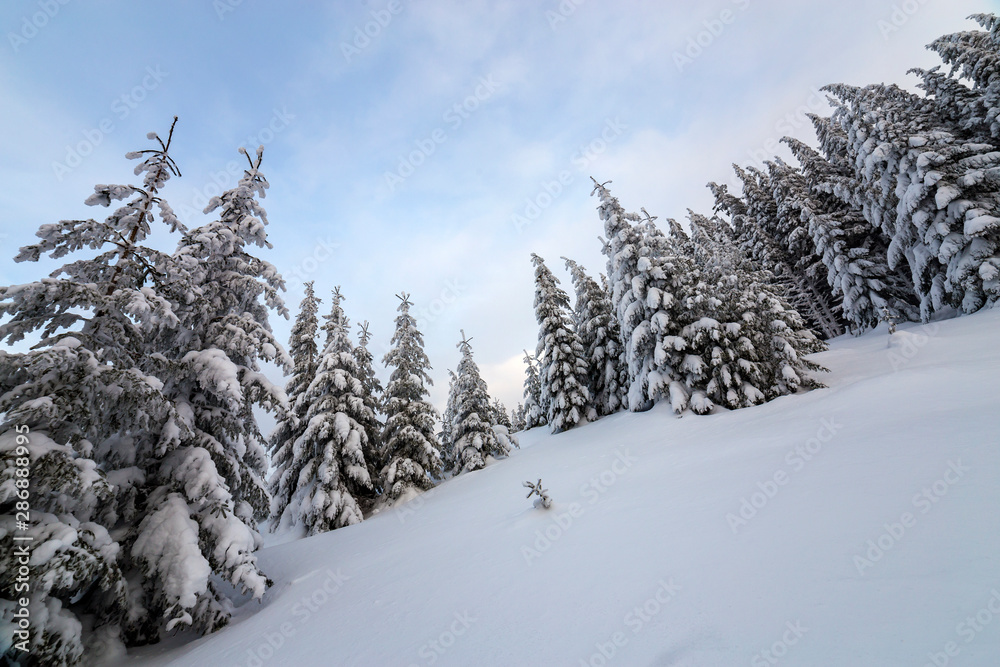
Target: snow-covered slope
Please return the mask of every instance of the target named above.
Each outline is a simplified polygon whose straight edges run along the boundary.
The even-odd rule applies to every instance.
[[[817,359],[831,369],[825,389],[778,399],[764,406],[704,417],[674,417],[664,405],[644,414],[618,414],[553,437],[539,428],[521,435],[522,450],[486,469],[453,479],[415,501],[344,529],[262,550],[261,566],[275,583],[262,602],[243,605],[225,630],[186,644],[184,638],[131,652],[124,664],[161,665],[668,665],[998,665],[1000,660],[1000,398],[998,388],[1000,309],[933,325],[900,327],[888,349],[886,331],[836,341]],[[534,509],[521,483],[541,477],[555,502],[550,510]]]

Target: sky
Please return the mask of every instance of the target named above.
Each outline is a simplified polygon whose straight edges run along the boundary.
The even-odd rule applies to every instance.
[[[270,248],[256,253],[279,268],[287,283],[285,301],[293,319],[307,280],[314,280],[326,313],[331,288],[340,285],[351,322],[370,321],[372,353],[380,360],[388,348],[401,291],[410,294],[433,369],[432,401],[444,408],[448,373],[459,362],[458,341],[467,334],[489,391],[511,408],[521,399],[524,348],[533,352],[537,337],[531,252],[541,255],[572,295],[562,256],[577,260],[593,275],[606,271],[591,177],[606,182],[628,211],[643,208],[661,220],[712,211],[707,182],[733,183],[732,164],[751,165],[787,153],[777,142],[784,135],[814,141],[805,113],[827,113],[822,85],[894,82],[912,89],[917,79],[906,70],[940,63],[924,46],[943,34],[976,28],[967,15],[1000,10],[1000,2],[983,0],[846,0],[835,3],[746,0],[662,2],[577,0],[282,2],[258,0],[178,0],[168,3],[65,0],[8,1],[0,5],[0,258],[0,285],[38,281],[62,262],[14,263],[17,248],[33,243],[38,226],[64,219],[99,218],[111,212],[83,205],[95,184],[136,182],[126,152],[147,148],[147,132],[166,133],[175,114],[179,119],[170,151],[183,173],[161,192],[188,228],[211,221],[202,211],[208,198],[235,184],[245,163],[237,149],[264,146]],[[287,341],[292,322],[274,314],[270,321],[280,341]],[[166,251],[177,243],[164,229],[150,240]]]

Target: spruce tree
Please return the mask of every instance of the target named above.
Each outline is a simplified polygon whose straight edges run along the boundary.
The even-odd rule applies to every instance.
[[[546,424],[546,411],[543,406],[541,392],[541,382],[537,365],[534,357],[525,350],[524,360],[525,364],[524,397],[524,412],[525,430]]]
[[[896,320],[916,319],[912,283],[889,267],[886,259],[889,242],[880,229],[869,224],[860,209],[837,196],[838,184],[846,175],[843,167],[839,167],[802,142],[786,138],[786,142],[803,168],[800,173],[790,171],[776,185],[776,192],[782,206],[798,209],[826,269],[826,278],[835,295],[841,299],[841,314],[856,335],[878,324],[883,317],[883,309]]]
[[[618,324],[613,312],[607,290],[587,275],[583,267],[572,260],[563,258],[571,274],[576,292],[576,302],[574,308],[574,329],[578,334],[584,347],[584,356],[588,364],[588,387],[596,413],[593,417],[608,415],[624,407],[624,391],[628,373],[622,362],[623,358]]]
[[[833,120],[846,134],[848,155],[861,167],[856,172],[863,210],[870,223],[879,226],[891,239],[888,258],[891,267],[907,263],[919,299],[922,319],[948,305],[969,313],[1000,299],[1000,218],[997,214],[1000,188],[987,174],[1000,167],[1000,156],[992,145],[965,138],[962,128],[946,124],[935,112],[935,105],[895,86],[875,85],[862,88],[837,85],[827,87],[836,102]]]
[[[512,432],[515,433],[522,431],[526,429],[525,411],[523,403],[519,402],[516,407],[512,412],[511,420],[512,426]]]
[[[299,313],[292,328],[289,344],[289,351],[293,364],[292,374],[285,388],[290,408],[278,421],[270,440],[272,473],[269,482],[272,499],[271,515],[275,517],[282,517],[298,486],[298,481],[304,459],[295,455],[295,443],[303,434],[307,425],[306,416],[309,406],[305,399],[306,390],[315,378],[318,370],[319,352],[316,341],[318,326],[318,306],[321,300],[315,296],[314,283],[310,281],[305,283],[305,295],[300,305]]]
[[[268,320],[269,307],[288,316],[277,290],[284,285],[275,268],[250,254],[247,246],[270,247],[266,237],[267,215],[257,199],[263,197],[268,184],[260,170],[262,151],[260,147],[236,187],[209,201],[206,212],[218,210],[219,218],[184,235],[173,258],[183,278],[179,288],[194,286],[191,294],[175,306],[180,327],[162,333],[152,341],[159,354],[150,356],[166,393],[181,414],[187,415],[193,433],[157,461],[151,451],[141,464],[144,470],[145,515],[136,530],[129,552],[129,564],[163,581],[158,587],[146,588],[143,603],[153,626],[166,616],[168,624],[191,624],[203,631],[213,631],[229,622],[229,603],[205,572],[215,573],[259,600],[267,585],[253,553],[261,544],[255,521],[269,515],[270,498],[263,478],[268,464],[253,409],[286,410],[286,394],[263,375],[258,362],[267,361],[289,369],[292,362],[273,335]],[[146,624],[136,632],[146,635]]]
[[[360,499],[371,493],[372,485],[364,455],[367,444],[367,434],[363,425],[370,418],[369,409],[365,406],[357,362],[353,354],[345,316],[340,305],[342,298],[338,287],[333,293],[333,306],[324,326],[328,341],[321,355],[316,376],[306,390],[302,400],[308,405],[305,430],[293,446],[294,460],[290,467],[300,470],[296,490],[279,521],[302,522],[310,535],[358,523],[364,519]]]
[[[472,355],[471,338],[467,338],[462,330],[462,340],[458,345],[462,355],[457,372],[455,411],[453,434],[455,445],[455,474],[484,468],[488,457],[506,456],[510,450],[497,435],[491,422],[492,411],[486,383],[482,379]]]
[[[799,389],[821,387],[810,374],[824,369],[804,357],[826,348],[808,329],[800,316],[769,284],[769,276],[747,261],[735,244],[728,227],[721,221],[690,213],[691,237],[686,247],[699,268],[698,298],[687,300],[688,311],[682,336],[686,342],[682,367],[685,383],[692,395],[691,407],[694,412],[706,412],[714,405],[735,409],[756,405]]]
[[[456,466],[455,435],[455,421],[457,416],[458,388],[458,378],[454,371],[448,369],[449,387],[446,408],[442,416],[442,428],[438,435],[441,446],[441,453],[442,467],[445,472],[451,470]]]
[[[611,303],[619,328],[628,378],[625,394],[630,411],[642,411],[652,406],[648,383],[652,370],[654,342],[650,333],[650,313],[647,305],[638,295],[640,264],[647,271],[653,268],[648,257],[640,258],[640,250],[644,245],[641,233],[637,228],[638,216],[625,212],[618,199],[611,194],[606,185],[594,180],[593,194],[599,197],[598,213],[603,224],[606,240],[602,244],[607,261],[607,274]]]
[[[56,258],[85,249],[97,251],[96,256],[71,262],[42,282],[0,290],[0,310],[11,318],[0,326],[0,338],[12,343],[37,330],[42,338],[31,353],[0,355],[0,412],[5,415],[0,438],[14,426],[29,426],[28,459],[36,467],[33,482],[38,491],[28,532],[59,537],[45,566],[47,581],[32,599],[37,625],[31,652],[50,662],[75,663],[89,646],[155,642],[163,632],[187,625],[206,632],[225,624],[230,612],[211,579],[219,574],[259,598],[267,585],[252,553],[259,540],[252,523],[266,508],[267,496],[260,479],[264,461],[250,405],[279,406],[284,398],[254,368],[256,358],[284,359],[279,346],[270,347],[265,308],[252,305],[260,295],[280,310],[274,287],[281,281],[272,267],[256,262],[242,250],[246,243],[263,240],[263,220],[252,204],[260,185],[254,164],[237,189],[216,200],[223,210],[220,220],[188,234],[160,194],[169,177],[180,174],[169,153],[174,127],[165,141],[151,133],[157,147],[126,156],[141,161],[135,172],[143,177],[142,185],[98,185],[87,204],[109,206],[112,201],[125,200],[105,221],[65,221],[39,229],[40,243],[22,249],[17,260],[36,260],[44,253]],[[173,231],[186,233],[173,255],[145,245],[157,217]],[[218,341],[210,314],[225,319],[239,308],[241,315],[231,318],[236,340]],[[211,410],[220,410],[218,421],[205,419]]]
[[[957,126],[977,140],[988,141],[1000,139],[1000,18],[991,13],[979,13],[969,16],[985,30],[965,31],[943,36],[931,43],[928,48],[936,52],[950,69],[947,75],[939,72],[937,67],[929,71],[915,70],[923,78],[925,91],[931,94],[941,109],[950,113]]]
[[[401,302],[397,309],[396,329],[390,343],[394,346],[384,357],[383,364],[393,369],[386,390],[386,422],[383,434],[387,464],[382,473],[385,482],[386,496],[391,502],[400,499],[415,491],[427,490],[433,486],[433,478],[440,477],[442,461],[434,429],[438,414],[427,399],[429,393],[426,386],[433,384],[428,372],[431,367],[423,348],[423,338],[410,311],[409,295],[404,292],[397,296]]]
[[[509,413],[499,398],[494,398],[491,405],[493,412],[493,423],[506,428],[509,430],[512,428],[512,424]]]
[[[368,330],[369,324],[366,320],[360,325],[358,334],[359,342],[354,351],[359,370],[359,379],[362,385],[363,399],[369,411],[366,415],[367,421],[363,423],[368,437],[368,445],[364,453],[369,469],[369,475],[373,483],[373,495],[369,500],[374,502],[375,496],[382,493],[382,481],[380,472],[387,462],[382,441],[382,432],[384,425],[378,416],[383,410],[383,388],[374,370],[374,360],[368,346],[371,336]]]
[[[709,184],[716,196],[716,209],[729,215],[739,244],[752,259],[773,274],[778,284],[782,286],[789,301],[807,320],[811,327],[824,338],[832,338],[845,331],[839,313],[839,305],[826,278],[825,266],[797,210],[793,207],[779,206],[779,181],[785,177],[788,166],[780,162],[767,162],[768,173],[752,167],[745,170],[735,165],[734,169],[743,184],[742,198],[730,195],[726,187]]]
[[[547,420],[553,432],[563,431],[587,419],[591,406],[588,388],[588,372],[583,345],[570,323],[568,295],[558,287],[558,279],[552,274],[538,255],[532,254],[532,261],[535,267],[535,311],[539,329],[538,356],[541,361],[540,375],[542,400],[548,404]]]

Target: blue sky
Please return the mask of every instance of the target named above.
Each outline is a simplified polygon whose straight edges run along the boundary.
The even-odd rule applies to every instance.
[[[520,399],[523,348],[534,348],[532,251],[544,257],[571,293],[560,255],[578,260],[593,274],[605,271],[589,177],[608,180],[626,208],[683,220],[688,208],[710,213],[709,181],[730,182],[732,163],[749,164],[770,154],[783,134],[812,138],[802,113],[826,110],[817,88],[829,83],[915,82],[905,70],[938,63],[923,46],[944,33],[973,28],[966,15],[1000,9],[997,2],[958,0],[848,0],[837,3],[712,0],[708,2],[468,1],[265,2],[261,0],[178,1],[167,3],[37,0],[0,5],[0,179],[1,285],[35,281],[56,267],[50,262],[15,264],[11,259],[41,224],[108,213],[82,205],[96,183],[133,183],[127,151],[145,148],[148,131],[166,132],[174,115],[179,116],[172,152],[183,174],[162,193],[189,228],[205,222],[204,199],[232,183],[242,164],[237,147],[263,145],[272,250],[260,253],[284,274],[290,287],[285,300],[294,316],[305,280],[314,280],[321,297],[340,284],[351,321],[370,320],[374,352],[380,359],[391,337],[398,291],[412,292],[434,371],[433,399],[441,407],[447,387],[446,369],[457,366],[459,329],[472,336],[476,358],[493,393],[511,407]],[[272,323],[281,341],[287,340],[290,322],[274,316]]]

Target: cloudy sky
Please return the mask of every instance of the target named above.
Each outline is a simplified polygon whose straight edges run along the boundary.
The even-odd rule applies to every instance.
[[[288,279],[287,303],[294,316],[305,280],[314,280],[321,297],[340,284],[351,322],[370,320],[376,356],[386,352],[400,290],[412,293],[434,370],[434,401],[443,406],[448,368],[457,366],[460,328],[472,337],[476,358],[493,393],[511,407],[520,399],[523,350],[536,342],[530,252],[542,255],[571,291],[560,256],[575,258],[594,274],[605,271],[590,176],[606,181],[627,208],[682,220],[688,209],[711,211],[707,181],[731,182],[731,163],[751,164],[772,155],[782,135],[812,138],[803,114],[826,110],[818,88],[832,82],[914,84],[906,69],[938,62],[924,46],[940,34],[973,28],[966,15],[1000,8],[987,0],[844,0],[836,3],[746,0],[600,2],[596,0],[272,2],[261,0],[176,1],[168,3],[52,0],[8,1],[0,5],[0,180],[0,285],[37,280],[55,267],[51,262],[16,264],[11,259],[43,223],[108,214],[82,205],[96,183],[132,183],[132,164],[123,153],[147,147],[146,132],[166,132],[174,115],[180,116],[171,152],[184,174],[162,193],[189,228],[204,223],[204,200],[233,183],[243,166],[237,147],[265,145],[263,170],[272,185],[265,201],[273,250],[260,253]],[[287,340],[290,322],[276,317],[271,321],[281,341]],[[176,242],[164,234],[155,240],[168,249]]]

